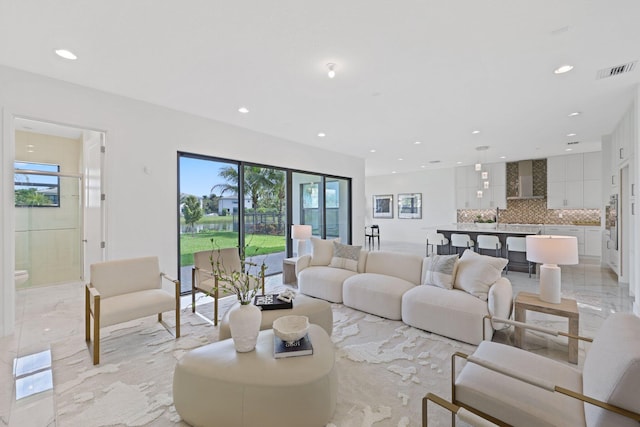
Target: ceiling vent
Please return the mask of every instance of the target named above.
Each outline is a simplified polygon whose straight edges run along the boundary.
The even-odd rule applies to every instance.
[[[570,141],[572,142],[567,142],[567,145],[574,145],[579,144],[579,141]]]
[[[631,72],[635,67],[638,61],[635,61],[600,70],[597,73],[596,79],[602,79],[616,76],[624,73]]]

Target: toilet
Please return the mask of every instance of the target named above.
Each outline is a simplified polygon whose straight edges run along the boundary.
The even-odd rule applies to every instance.
[[[14,272],[15,280],[15,285],[16,287],[21,285],[25,283],[29,278],[29,276],[28,271],[24,270],[17,270]]]

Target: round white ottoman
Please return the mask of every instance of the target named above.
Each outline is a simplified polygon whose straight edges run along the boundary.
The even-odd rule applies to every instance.
[[[272,328],[273,321],[278,318],[287,315],[303,315],[308,317],[311,324],[316,324],[320,326],[326,331],[328,335],[332,335],[333,319],[331,305],[325,300],[314,298],[299,294],[293,300],[293,309],[271,310],[263,310],[260,330],[263,330]],[[219,324],[219,340],[231,338],[229,323],[229,312],[239,303],[235,303],[223,316]]]
[[[335,357],[333,344],[324,329],[312,323],[308,332],[313,346],[313,355],[275,359],[273,353],[273,330],[260,331],[255,352],[237,353],[231,339],[217,342],[192,350],[184,355],[175,368],[173,383],[173,397],[175,408],[184,421],[194,426],[257,427],[274,427],[325,426],[331,419],[335,410],[337,394],[337,374],[335,370]]]

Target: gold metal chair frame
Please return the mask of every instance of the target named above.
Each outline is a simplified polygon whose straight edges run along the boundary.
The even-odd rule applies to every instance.
[[[89,351],[92,355],[94,365],[99,364],[100,346],[100,303],[101,297],[99,291],[89,282],[85,287],[85,339]],[[175,289],[176,307],[175,305],[176,317],[175,335],[171,330],[171,327],[162,320],[162,313],[157,313],[158,320],[170,334],[176,338],[180,338],[180,281],[172,278],[164,273],[160,273],[161,277],[174,283]],[[91,318],[93,318],[93,347],[91,344]],[[93,299],[93,311],[91,307],[91,299]]]
[[[207,322],[215,326],[218,326],[219,308],[218,304],[219,296],[219,277],[212,271],[199,268],[195,266],[192,269],[192,290],[191,294],[192,298],[192,312]],[[214,312],[213,321],[196,311],[196,293],[199,291],[203,292],[214,297]],[[212,276],[214,279],[214,285],[213,292],[211,293],[197,287],[196,282],[197,271],[201,271]],[[261,287],[262,295],[265,295],[265,271],[266,267],[263,263],[261,267],[260,277],[261,281]],[[257,266],[257,264],[245,262],[249,265]]]
[[[616,413],[640,422],[640,414],[590,397],[572,390],[558,386],[549,382],[540,380],[535,377],[503,368],[489,361],[456,351],[451,357],[451,403],[429,392],[423,399],[422,408],[422,426],[427,427],[428,423],[427,402],[430,400],[452,412],[452,426],[456,426],[456,415],[462,408],[489,422],[502,427],[511,427],[507,423],[457,400],[455,383],[456,375],[456,358],[463,358],[469,363],[473,363],[496,372],[537,387],[553,392],[562,394]],[[593,339],[524,323],[490,316],[484,316],[494,322],[504,323],[520,327],[531,329],[556,336],[560,335],[592,343]]]

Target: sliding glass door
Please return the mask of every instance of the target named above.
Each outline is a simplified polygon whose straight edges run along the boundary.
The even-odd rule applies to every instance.
[[[178,152],[179,260],[182,292],[191,291],[191,274],[194,252],[216,248],[243,247],[248,258],[259,266],[264,262],[267,267],[267,275],[282,273],[283,259],[293,254],[289,227],[294,224],[307,224],[312,226],[312,235],[319,237],[336,238],[345,243],[351,242],[350,220],[351,212],[350,180],[272,167]]]
[[[195,156],[181,155],[179,159],[179,244],[180,276],[182,292],[189,292],[191,288],[191,270],[193,266],[193,252],[218,248],[237,247],[239,243],[240,208],[238,193],[239,165],[236,163]]]

